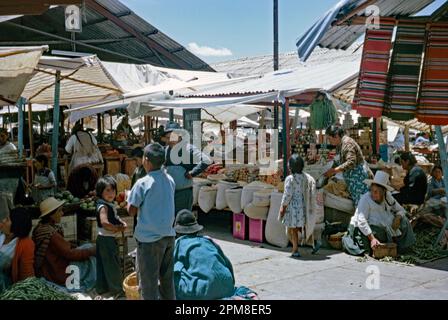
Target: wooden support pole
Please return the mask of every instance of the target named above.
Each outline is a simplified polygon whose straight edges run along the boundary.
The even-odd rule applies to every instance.
[[[405,151],[408,152],[410,151],[409,134],[409,126],[406,125],[404,130],[405,144]]]
[[[60,99],[60,85],[61,71],[56,71],[55,84],[54,102],[53,115],[53,121],[52,144],[52,170],[54,174],[57,182],[58,170],[58,156],[59,134],[59,127],[60,105],[59,107]],[[31,105],[30,108],[31,110]]]
[[[23,138],[24,118],[24,111],[23,109],[25,105],[25,99],[21,97],[16,104],[18,109],[18,140],[19,158],[23,158],[23,148],[24,150],[23,142]]]

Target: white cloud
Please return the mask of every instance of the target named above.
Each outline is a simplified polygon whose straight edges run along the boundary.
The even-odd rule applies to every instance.
[[[232,56],[233,54],[230,49],[224,48],[213,48],[205,46],[201,46],[194,42],[190,43],[189,43],[187,47],[189,51],[190,51],[194,54],[201,56],[208,57],[217,57]]]

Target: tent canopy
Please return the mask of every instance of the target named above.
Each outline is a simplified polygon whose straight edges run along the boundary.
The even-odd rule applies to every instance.
[[[42,54],[49,47],[43,46],[38,47],[0,47],[0,106],[10,105],[14,105],[20,97],[25,86],[32,76]]]

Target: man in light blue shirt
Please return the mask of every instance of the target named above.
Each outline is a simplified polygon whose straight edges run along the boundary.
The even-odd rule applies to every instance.
[[[174,251],[175,231],[173,227],[175,217],[174,202],[175,183],[172,177],[168,175],[162,167],[165,161],[165,149],[158,143],[149,145],[144,149],[143,165],[148,173],[145,177],[138,180],[131,190],[128,201],[129,205],[129,214],[133,216],[137,215],[137,224],[134,235],[137,241],[137,270],[139,282],[139,287],[142,298],[146,300],[159,300],[159,288],[158,283],[160,279],[160,298],[166,300],[175,300],[175,293],[173,277],[174,263],[173,255]]]

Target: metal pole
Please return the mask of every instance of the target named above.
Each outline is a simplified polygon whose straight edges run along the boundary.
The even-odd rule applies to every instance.
[[[53,122],[52,145],[52,170],[54,174],[57,182],[58,164],[58,151],[59,131],[59,127],[60,105],[59,107],[60,99],[60,85],[61,71],[56,71],[55,86],[54,100],[53,117]]]
[[[287,98],[284,104],[282,104],[282,132],[283,154],[283,168],[284,176],[285,178],[288,174],[288,166],[287,166],[289,155],[288,148],[289,144],[288,139],[289,141],[289,133],[288,135],[289,127],[289,102]]]
[[[274,36],[274,41],[273,45],[274,45],[273,59],[274,71],[277,71],[279,67],[278,62],[278,47],[279,43],[278,38],[278,0],[274,0],[273,14]],[[274,101],[274,129],[278,129],[279,128],[278,123],[279,125],[279,110],[278,101]]]
[[[445,142],[444,140],[442,131],[441,126],[436,126],[435,128],[438,144],[441,164],[443,171],[443,176],[445,187],[445,191],[448,196],[448,161]],[[448,226],[448,208],[445,208],[445,216],[446,220],[444,225],[440,232],[434,245],[434,246],[438,246],[438,245]]]
[[[278,0],[274,0],[273,16],[274,26],[274,71],[278,70],[279,67],[278,62],[278,56],[279,52],[278,51],[279,47],[278,34]]]
[[[24,149],[23,142],[23,137],[24,119],[23,108],[25,105],[25,99],[21,97],[18,101],[16,105],[18,109],[18,123],[19,121],[18,128],[18,144],[19,154],[19,158],[22,158],[23,154],[23,147]]]
[[[174,121],[174,111],[173,109],[169,109],[169,121],[172,122]]]

